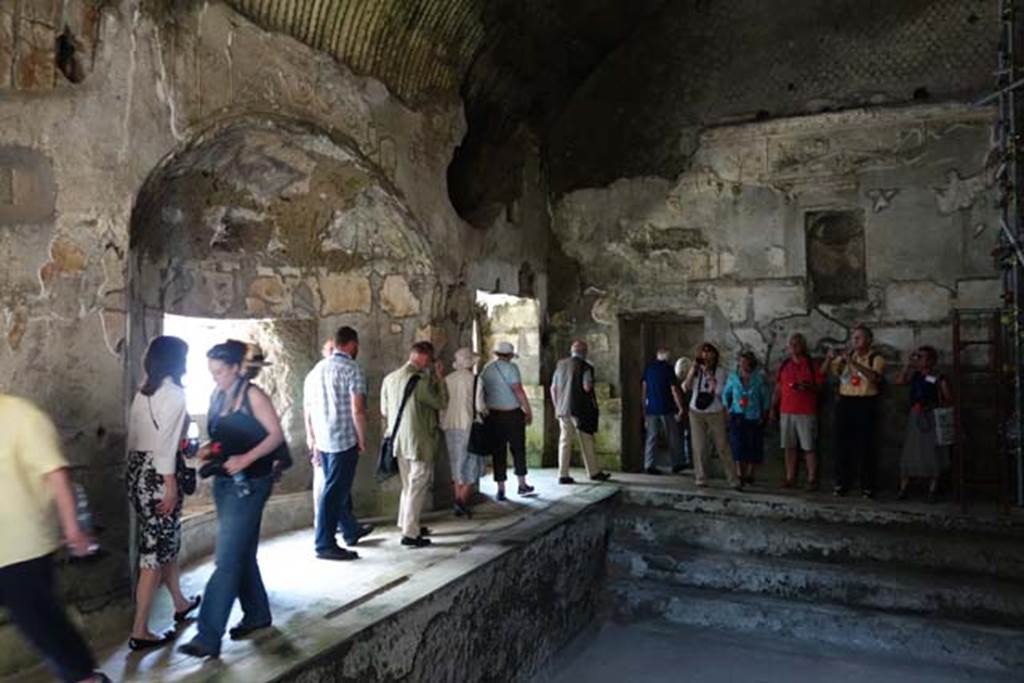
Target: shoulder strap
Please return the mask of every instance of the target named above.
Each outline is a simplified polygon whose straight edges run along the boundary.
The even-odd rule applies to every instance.
[[[389,438],[393,439],[397,432],[406,406],[421,376],[417,373],[410,377],[404,389],[402,399],[396,419],[395,424]]]
[[[477,395],[479,375],[474,373],[472,396],[473,418],[474,423],[478,419],[477,401]]]
[[[146,398],[150,417],[153,425],[158,432],[160,428],[152,409],[151,396],[146,395]]]

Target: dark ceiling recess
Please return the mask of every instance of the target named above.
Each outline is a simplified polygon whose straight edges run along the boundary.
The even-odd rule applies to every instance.
[[[330,53],[357,73],[375,76],[385,82],[397,96],[414,105],[438,93],[459,93],[465,102],[469,133],[456,153],[449,176],[453,202],[463,216],[480,216],[483,205],[508,202],[511,182],[491,184],[492,190],[481,186],[480,179],[509,176],[503,171],[485,170],[498,147],[505,146],[524,124],[539,131],[549,123],[585,78],[641,24],[669,2],[665,0],[228,0],[238,11],[266,29],[284,32],[315,48]],[[503,158],[522,156],[505,152]]]
[[[283,32],[333,56],[358,73],[378,77],[399,97],[415,106],[438,93],[462,95],[469,130],[449,169],[450,194],[461,215],[480,225],[518,194],[523,150],[508,149],[531,139],[541,141],[552,196],[637,175],[673,177],[685,168],[703,127],[729,121],[801,114],[873,104],[903,104],[916,99],[964,99],[991,85],[997,35],[996,3],[987,0],[560,0],[226,0],[265,29]]]

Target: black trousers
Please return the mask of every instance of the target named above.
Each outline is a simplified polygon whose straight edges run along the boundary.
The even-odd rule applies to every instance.
[[[55,581],[53,555],[45,555],[31,560],[0,567],[0,605],[6,607],[12,621],[29,642],[36,648],[61,680],[67,682],[76,682],[90,677],[96,671],[96,662],[86,643],[67,617],[54,592]]]
[[[859,470],[859,480],[862,491],[874,491],[877,458],[875,434],[878,397],[856,397],[840,396],[836,405],[835,418],[836,458],[835,485],[845,490],[852,485],[855,473]]]
[[[491,410],[485,418],[489,436],[492,445],[494,478],[495,482],[504,482],[507,478],[507,451],[511,450],[515,474],[524,477],[527,473],[525,446],[525,415],[522,410],[517,410],[501,411]]]

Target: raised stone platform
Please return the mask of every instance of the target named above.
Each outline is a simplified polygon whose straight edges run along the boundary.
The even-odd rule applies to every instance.
[[[675,625],[771,636],[821,647],[855,649],[912,661],[917,660],[1000,677],[1024,670],[1024,526],[1019,510],[1007,516],[986,513],[963,516],[951,504],[910,504],[758,489],[739,494],[722,489],[697,490],[680,480],[655,481],[630,479],[619,498],[610,548],[609,604],[615,616],[626,621],[658,619]]]
[[[596,615],[605,566],[611,507],[619,488],[612,485],[557,486],[555,472],[531,473],[538,495],[479,506],[473,520],[457,520],[445,512],[426,516],[435,534],[432,548],[412,551],[399,545],[396,528],[387,526],[362,541],[357,562],[335,563],[314,558],[311,529],[283,534],[260,543],[260,562],[275,620],[275,626],[246,641],[234,642],[226,638],[220,659],[200,662],[169,647],[149,653],[130,653],[124,640],[100,649],[102,669],[118,681],[314,681],[399,679],[420,680],[527,680]],[[185,594],[200,592],[213,568],[208,559],[189,568],[183,579]],[[163,594],[151,623],[170,625],[171,607]],[[33,671],[12,679],[21,682],[50,680],[44,671]],[[178,630],[175,646],[193,637],[194,624]],[[241,616],[237,605],[230,624]],[[307,497],[295,504],[309,505]]]

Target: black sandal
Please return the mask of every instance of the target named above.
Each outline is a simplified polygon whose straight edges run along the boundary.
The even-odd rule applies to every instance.
[[[173,639],[174,635],[173,631],[169,631],[159,638],[155,639],[148,639],[129,637],[128,644],[131,651],[141,651],[160,647],[167,644]]]
[[[192,599],[189,606],[184,610],[174,612],[174,622],[179,624],[185,621],[189,618],[189,614],[200,606],[202,598],[200,595],[196,595]]]

